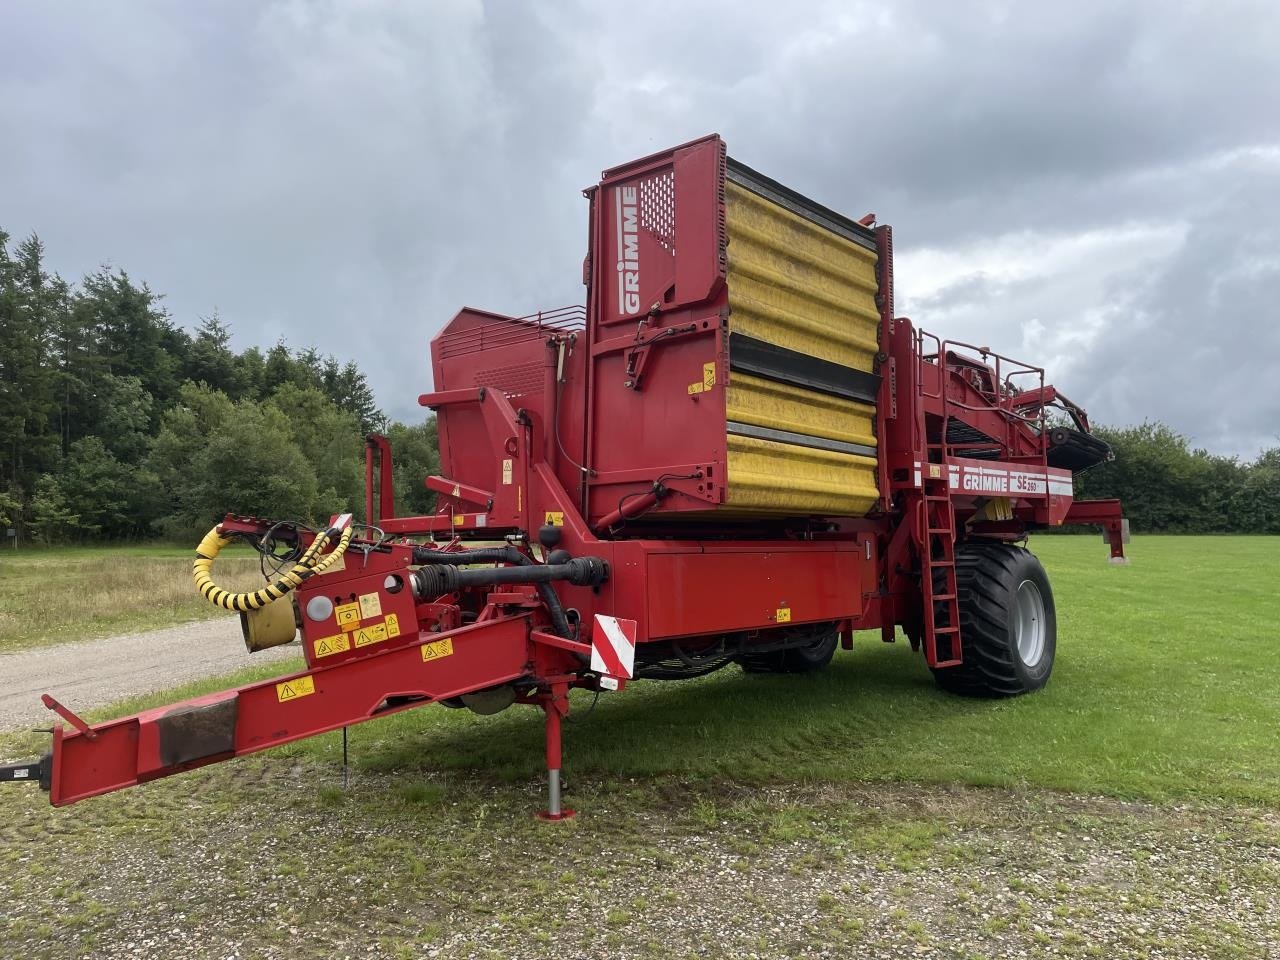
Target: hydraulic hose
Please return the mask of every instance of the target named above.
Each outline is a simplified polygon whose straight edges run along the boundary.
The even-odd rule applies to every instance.
[[[232,593],[218,586],[212,579],[211,572],[217,556],[223,548],[232,542],[232,538],[222,536],[216,526],[207,533],[197,548],[193,568],[193,578],[197,588],[207,601],[230,611],[241,612],[258,609],[282,598],[312,576],[322,573],[334,564],[347,548],[352,537],[353,528],[349,524],[340,532],[331,528],[319,534],[290,570],[283,574],[279,580],[253,592],[245,593]],[[338,541],[336,547],[321,558],[321,550],[336,537]]]
[[[449,552],[421,547],[414,549],[413,561],[423,567],[415,575],[415,584],[420,596],[435,596],[468,586],[487,586],[505,583],[533,583],[546,608],[555,633],[567,639],[573,638],[573,632],[559,597],[552,585],[552,581],[566,580],[577,585],[597,585],[608,578],[608,566],[602,559],[591,557],[570,559],[561,564],[536,564],[530,557],[511,546]],[[512,567],[475,570],[455,570],[456,566],[480,563],[508,563]]]
[[[475,569],[461,569],[451,566],[425,566],[414,574],[415,583],[419,588],[420,595],[429,596],[452,592],[461,588],[510,584],[543,584],[558,581],[566,581],[575,585],[596,585],[603,581],[606,569],[602,559],[591,557],[572,558],[562,564],[543,564]]]

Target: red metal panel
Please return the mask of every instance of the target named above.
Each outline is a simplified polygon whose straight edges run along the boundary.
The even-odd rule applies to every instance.
[[[660,476],[675,494],[656,506],[660,511],[707,510],[723,501],[727,473],[725,427],[726,340],[724,336],[723,141],[714,136],[606,172],[594,199],[596,221],[591,242],[596,287],[588,333],[592,361],[588,405],[588,454],[593,471],[587,514],[598,519],[617,510],[621,499],[646,492]],[[708,370],[714,370],[714,388],[692,391],[708,377]]]
[[[863,592],[870,583],[863,544],[811,544],[803,551],[757,549],[738,552],[656,554],[648,557],[648,639],[770,628],[781,623],[800,623],[861,617],[865,604]]]
[[[722,233],[723,212],[722,179],[725,154],[723,140],[714,135],[605,172],[596,196],[600,219],[592,253],[601,268],[597,276],[603,287],[596,317],[605,326],[638,320],[652,310],[667,311],[709,299],[724,276]]]
[[[303,651],[309,666],[331,665],[413,642],[418,636],[418,616],[409,578],[409,557],[405,551],[392,556],[374,555],[368,558],[369,568],[361,567],[353,557],[350,567],[341,573],[308,581],[297,591],[302,623]],[[322,597],[333,605],[328,617],[322,620],[313,619],[308,608],[312,597]],[[399,585],[393,593],[386,585],[388,578],[397,578]]]

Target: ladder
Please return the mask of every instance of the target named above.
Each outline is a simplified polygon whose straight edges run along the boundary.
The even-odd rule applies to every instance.
[[[944,462],[941,478],[924,478],[923,495],[920,505],[922,538],[921,543],[924,628],[923,640],[926,659],[930,667],[946,667],[959,665],[962,661],[958,596],[955,562],[955,516],[948,487],[947,470]]]

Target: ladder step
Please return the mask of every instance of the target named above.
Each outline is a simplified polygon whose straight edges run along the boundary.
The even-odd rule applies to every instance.
[[[950,527],[931,527],[926,529],[929,534],[954,533],[954,528]]]
[[[958,626],[935,626],[934,631],[935,634],[950,634],[954,633],[958,634],[960,629]]]
[[[957,595],[953,593],[951,594],[936,594],[931,599],[936,602],[943,601],[949,601],[957,599]]]
[[[945,667],[960,666],[964,662],[960,659],[952,659],[944,661],[940,660],[936,661],[935,666],[940,668]]]

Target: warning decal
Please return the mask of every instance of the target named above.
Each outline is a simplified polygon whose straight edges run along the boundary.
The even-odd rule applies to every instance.
[[[712,361],[703,364],[703,376],[701,380],[689,384],[687,390],[689,396],[709,391],[715,386],[716,380],[716,363]]]
[[[378,643],[387,639],[388,633],[385,624],[381,623],[357,629],[352,635],[355,647],[362,647]]]
[[[382,615],[379,595],[375,591],[371,593],[360,595],[359,599],[360,615],[361,619],[371,619]]]
[[[310,676],[305,676],[275,684],[278,699],[281,703],[307,696],[315,693],[314,679]]]
[[[349,603],[335,607],[335,614],[338,625],[345,630],[351,630],[358,626],[360,621],[360,613],[361,607],[359,603]]]
[[[560,511],[545,511],[545,524],[548,525],[560,527],[564,526],[564,512]]]
[[[782,623],[791,621],[791,611],[789,607],[782,607],[777,608],[775,618],[776,622]]]
[[[346,633],[317,639],[313,643],[316,657],[321,658],[350,650],[350,641]]]
[[[400,635],[400,629],[398,623],[398,616],[395,614],[388,614],[385,619],[385,626],[388,637],[395,637]]]
[[[424,644],[421,648],[421,655],[424,662],[428,662],[450,656],[454,653],[451,637]]]

